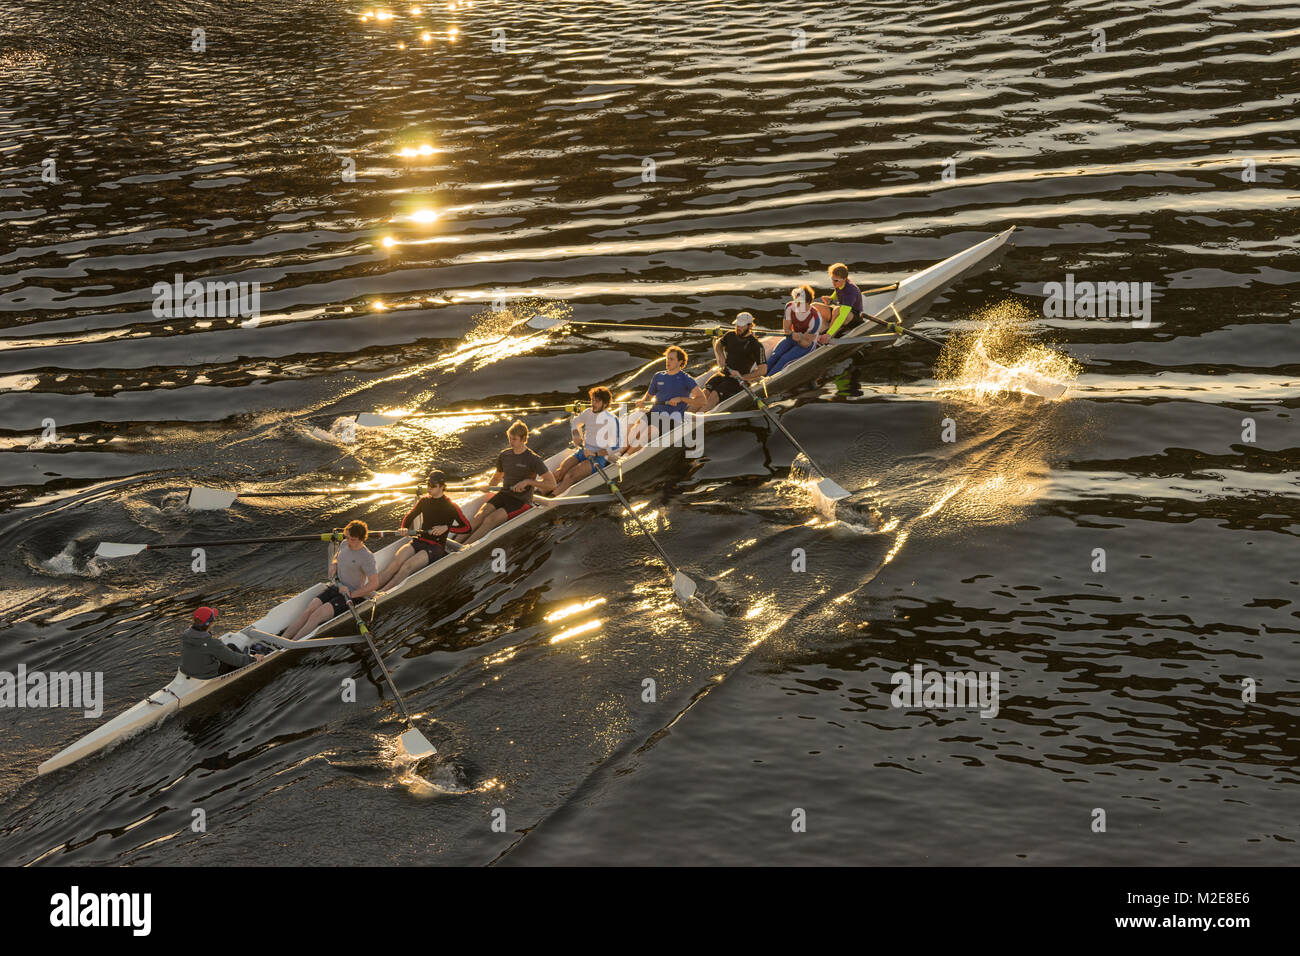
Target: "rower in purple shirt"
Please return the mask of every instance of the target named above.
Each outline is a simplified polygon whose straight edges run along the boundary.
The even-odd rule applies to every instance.
[[[827,269],[834,291],[831,295],[822,297],[822,302],[814,306],[822,317],[830,322],[824,334],[819,337],[819,342],[824,345],[833,337],[851,320],[856,322],[860,317],[863,310],[863,299],[860,289],[850,280],[848,267],[842,263],[836,263]]]

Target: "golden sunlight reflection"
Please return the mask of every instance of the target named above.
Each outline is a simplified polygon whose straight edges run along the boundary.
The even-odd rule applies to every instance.
[[[606,603],[607,598],[601,597],[582,602],[575,603],[556,610],[545,616],[544,620],[549,623],[559,621],[595,607]]]
[[[435,222],[439,217],[439,213],[431,209],[421,209],[409,214],[408,219],[412,222],[423,224],[427,224]]]
[[[358,483],[357,488],[371,490],[384,490],[392,488],[400,488],[404,490],[414,486],[418,483],[416,478],[413,474],[406,472],[377,472],[367,481]]]
[[[943,392],[955,392],[978,401],[993,401],[1012,392],[1039,394],[1041,385],[1070,387],[1081,372],[1080,364],[1063,352],[1029,338],[1026,325],[1040,317],[1019,303],[1003,303],[985,309],[973,317],[974,328],[950,333],[936,365],[936,374]]]
[[[501,416],[493,413],[474,413],[470,412],[463,415],[443,415],[426,417],[414,416],[406,420],[406,424],[418,426],[437,436],[451,436],[459,434],[469,427],[485,424]]]
[[[597,618],[574,626],[563,631],[551,637],[550,643],[554,644],[571,638],[600,628],[605,619]]]

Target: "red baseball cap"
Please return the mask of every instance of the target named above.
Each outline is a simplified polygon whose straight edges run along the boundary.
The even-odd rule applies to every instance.
[[[214,608],[206,606],[200,606],[194,613],[193,617],[194,623],[203,626],[208,626],[218,618],[218,611]]]

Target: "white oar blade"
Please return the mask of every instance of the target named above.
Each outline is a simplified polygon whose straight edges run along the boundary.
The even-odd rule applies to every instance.
[[[673,585],[674,591],[680,601],[684,603],[689,601],[695,594],[697,590],[697,586],[693,579],[680,571],[676,571],[673,577]]]
[[[187,501],[187,507],[191,510],[201,511],[208,510],[222,510],[228,508],[234,503],[238,496],[237,492],[227,491],[200,486],[195,486],[190,489]]]
[[[95,558],[116,558],[132,556],[140,553],[147,549],[147,545],[139,544],[129,544],[109,542],[101,542],[96,549]]]
[[[812,495],[818,511],[829,518],[834,518],[837,502],[850,497],[850,492],[829,478],[825,478],[812,487]]]
[[[539,313],[533,316],[524,323],[529,327],[536,330],[546,330],[567,324],[564,320],[559,320],[551,318],[543,314]]]
[[[387,427],[407,417],[407,413],[361,413],[356,416],[355,421],[358,426],[370,428]]]
[[[433,745],[419,730],[412,728],[401,735],[398,742],[401,749],[413,759],[420,760],[436,754],[436,749]]]

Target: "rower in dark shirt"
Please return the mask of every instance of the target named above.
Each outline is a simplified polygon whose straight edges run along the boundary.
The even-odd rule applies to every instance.
[[[529,429],[522,421],[515,421],[507,430],[509,445],[498,457],[496,470],[490,484],[503,486],[503,490],[497,493],[481,506],[471,521],[472,531],[463,543],[468,544],[474,542],[508,520],[533,507],[533,495],[536,490],[549,495],[557,486],[555,476],[545,461],[528,447]]]
[[[721,401],[729,398],[742,391],[738,380],[751,383],[763,378],[767,369],[765,352],[761,344],[753,335],[754,317],[748,312],[740,312],[734,321],[734,329],[715,341],[714,347],[718,370],[704,385],[705,411],[711,411]]]
[[[447,554],[446,543],[448,535],[470,533],[471,526],[459,507],[445,494],[446,480],[443,471],[435,470],[429,474],[427,481],[427,494],[417,499],[415,505],[402,521],[400,527],[404,529],[410,528],[417,515],[421,522],[419,535],[403,543],[380,574],[378,588],[382,590],[399,584],[412,574]]]
[[[210,626],[218,617],[217,609],[202,605],[194,612],[192,627],[182,634],[179,672],[193,679],[206,680],[231,672],[263,658],[263,654],[249,654],[226,645],[208,633]]]

